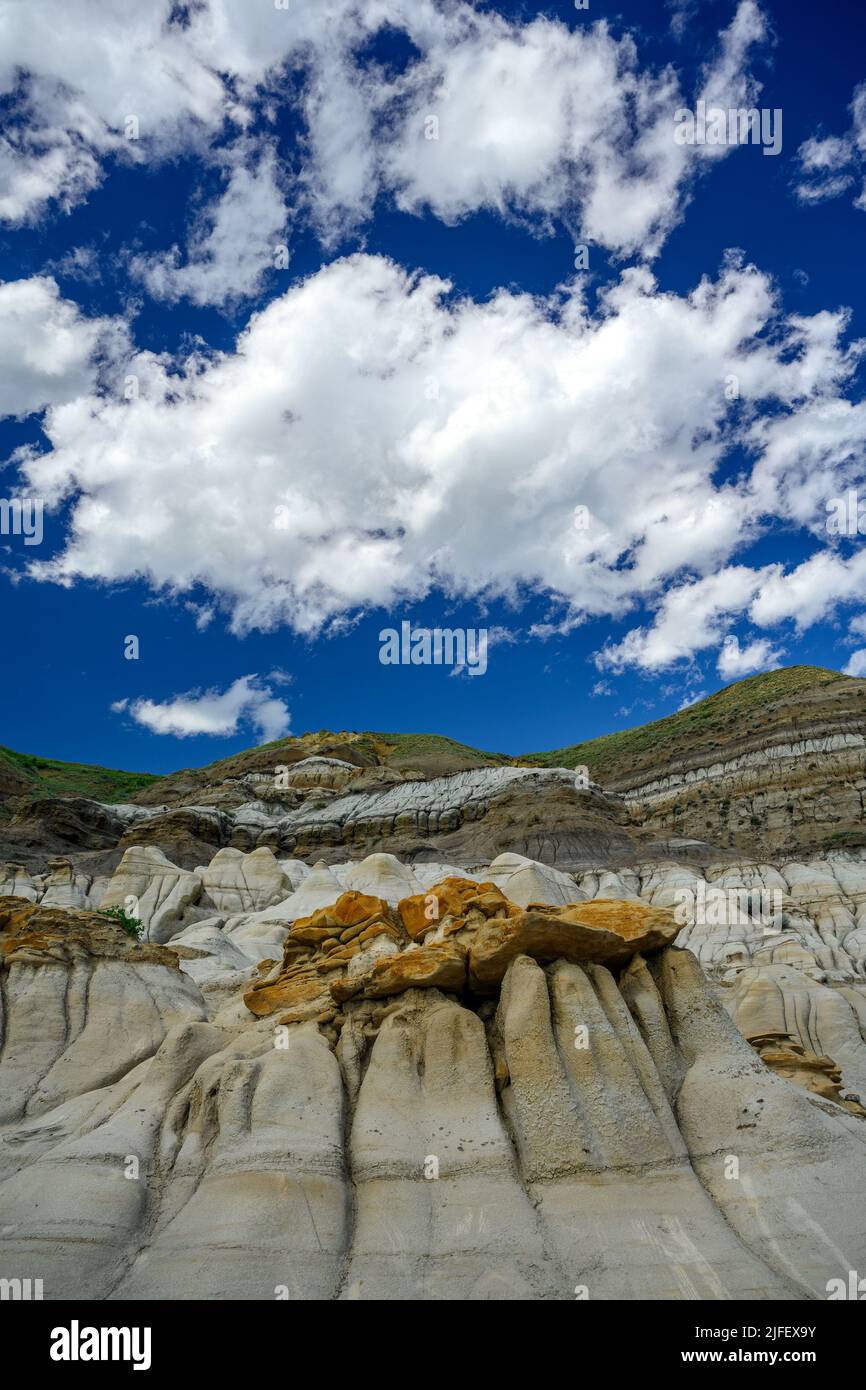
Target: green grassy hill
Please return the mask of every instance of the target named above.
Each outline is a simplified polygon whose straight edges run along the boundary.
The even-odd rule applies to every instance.
[[[185,769],[162,778],[160,786],[146,787],[134,798],[140,803],[180,799],[190,801],[227,779],[236,779],[252,773],[270,773],[282,762],[289,764],[310,756],[321,755],[349,761],[360,767],[390,766],[397,770],[412,769],[431,777],[480,766],[496,766],[516,761],[508,755],[485,752],[441,735],[322,730],[284,738],[234,754],[201,768]]]
[[[16,752],[0,745],[0,789],[7,795],[37,797],[78,795],[105,802],[121,802],[161,779],[152,774],[120,771],[99,766],[64,762]]]
[[[201,768],[183,770],[163,777],[41,758],[0,747],[0,796],[82,795],[106,802],[188,799],[223,781],[317,754],[347,759],[362,767],[380,765],[437,776],[469,768],[519,763],[544,767],[587,765],[594,779],[613,784],[650,765],[672,763],[687,754],[713,757],[713,751],[751,737],[769,737],[775,729],[796,727],[799,717],[805,721],[864,712],[866,682],[824,668],[795,666],[744,679],[664,719],[551,751],[516,756],[480,750],[440,734],[320,731],[286,738],[237,753]]]
[[[300,757],[327,755],[326,750],[342,749],[342,755],[349,753],[352,760],[364,765],[386,764],[398,768],[409,767],[427,769],[425,765],[440,763],[450,771],[462,766],[499,765],[515,761],[509,755],[491,753],[477,749],[443,735],[429,734],[373,732],[322,731],[284,738],[232,756],[209,765],[200,771],[225,776],[236,776],[250,760],[263,758],[269,765],[280,752]],[[342,756],[334,750],[329,756]]]
[[[389,764],[399,769],[408,768],[434,769],[439,763],[447,771],[480,766],[497,766],[514,763],[517,759],[511,755],[483,751],[442,735],[430,734],[410,734],[371,733],[363,735]]]
[[[828,669],[797,665],[744,679],[666,718],[556,750],[527,755],[528,760],[540,766],[588,766],[593,777],[603,782],[614,781],[647,762],[672,762],[687,752],[712,754],[713,749],[755,733],[767,734],[796,720],[798,709],[814,717],[824,702],[831,704],[836,693],[852,688],[866,700],[866,680],[859,681]]]

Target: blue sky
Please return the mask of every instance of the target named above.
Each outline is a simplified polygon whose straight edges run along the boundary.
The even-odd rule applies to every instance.
[[[662,716],[744,674],[802,661],[866,674],[866,582],[862,539],[827,535],[827,502],[861,485],[866,427],[859,339],[866,339],[866,96],[862,15],[848,0],[705,0],[697,4],[470,5],[451,0],[322,0],[317,6],[208,0],[198,9],[156,2],[131,18],[119,0],[0,2],[0,398],[4,496],[45,499],[43,543],[0,535],[8,678],[2,685],[2,743],[49,756],[159,772],[212,760],[286,729],[434,730],[497,751],[551,748]],[[484,628],[492,634],[486,674],[379,663],[379,632],[406,619],[418,626]],[[711,102],[783,111],[783,149],[677,147],[674,114],[703,95]],[[575,270],[575,246],[586,245],[590,268]],[[139,659],[124,658],[124,638],[135,634]]]

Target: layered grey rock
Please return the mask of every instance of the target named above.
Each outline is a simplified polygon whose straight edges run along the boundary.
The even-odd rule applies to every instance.
[[[201,897],[202,881],[198,875],[183,870],[171,863],[160,849],[152,846],[133,846],[126,851],[102,898],[100,906],[129,909],[129,915],[142,921],[149,939],[158,943],[166,941],[183,926],[186,910]]]
[[[702,863],[646,858],[571,874],[512,851],[473,864],[473,870],[381,852],[319,864],[225,847],[193,874],[150,845],[128,848],[102,899],[123,907],[132,896],[159,947],[136,946],[109,920],[90,916],[61,949],[63,921],[95,885],[66,859],[43,874],[7,871],[13,902],[42,914],[29,936],[25,920],[0,972],[0,1277],[43,1278],[46,1297],[312,1299],[794,1299],[826,1297],[828,1281],[866,1265],[866,1117],[856,1098],[866,1090],[866,859],[854,853],[772,863],[706,857]],[[350,891],[392,905],[458,876],[496,884],[517,905],[639,900],[684,914],[677,946],[619,969],[517,955],[493,998],[408,987],[382,1000],[353,998],[311,1023],[252,1017],[243,995],[281,955],[292,925]],[[370,971],[371,959],[406,951],[385,933],[349,961],[347,981]],[[463,788],[526,786],[525,777],[474,779],[461,773]],[[761,915],[767,893],[778,908],[768,924]]]

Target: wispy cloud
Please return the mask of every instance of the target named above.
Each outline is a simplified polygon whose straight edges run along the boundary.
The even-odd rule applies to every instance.
[[[840,136],[819,134],[809,137],[798,149],[799,179],[795,186],[795,193],[799,201],[805,204],[816,204],[838,197],[857,184],[859,190],[854,201],[854,206],[866,212],[866,81],[855,89],[850,108],[852,120],[850,129]]]
[[[214,688],[204,691],[190,691],[163,702],[155,702],[149,699],[120,700],[111,705],[112,712],[129,714],[137,723],[156,734],[183,737],[202,735],[225,737],[236,734],[242,727],[252,727],[261,742],[268,742],[288,734],[290,723],[289,710],[284,700],[277,698],[267,684],[259,683],[256,674],[238,678],[223,692]],[[282,674],[283,683],[288,679]]]
[[[718,658],[717,667],[720,675],[727,680],[738,680],[749,674],[777,669],[781,664],[785,652],[781,649],[776,649],[769,640],[761,638],[755,640],[741,647],[739,640],[735,635],[729,635],[725,639]]]

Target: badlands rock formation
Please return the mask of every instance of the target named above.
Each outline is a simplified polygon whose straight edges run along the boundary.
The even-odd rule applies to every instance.
[[[115,870],[125,849],[152,845],[187,872],[209,864],[218,850],[272,848],[277,858],[336,863],[386,851],[408,861],[442,861],[469,868],[513,852],[566,872],[630,865],[647,859],[797,861],[866,847],[866,681],[814,668],[790,668],[741,682],[658,723],[545,754],[515,760],[471,749],[442,737],[374,734],[307,735],[250,751],[204,768],[153,780],[126,803],[107,804],[79,796],[52,796],[48,782],[38,796],[9,795],[0,805],[0,856],[19,871],[45,875],[49,858],[69,858],[76,874],[97,884]]]
[[[637,1299],[824,1298],[827,1282],[866,1262],[866,1113],[854,1094],[866,1060],[866,982],[858,922],[866,908],[866,864],[849,856],[807,865],[692,868],[667,862],[568,876],[510,854],[470,875],[451,865],[410,866],[385,853],[326,867],[223,851],[194,875],[149,848],[128,849],[102,900],[136,898],[151,941],[134,942],[114,919],[85,908],[46,906],[47,885],[1,899],[0,1275],[42,1279],[48,1298]],[[765,878],[784,886],[772,937],[758,918],[732,928],[677,921],[683,903]],[[508,898],[501,884],[532,885],[537,896],[525,905]]]
[[[150,783],[128,804],[12,793],[2,826],[8,856],[0,871],[0,1278],[42,1278],[46,1298],[443,1299],[825,1299],[829,1281],[866,1268],[866,854],[861,681],[793,673],[769,686],[743,682],[647,741],[563,750],[546,767],[474,752],[450,741],[379,735],[312,735]],[[140,941],[123,930],[119,911],[143,923]]]
[[[866,681],[819,668],[793,667],[746,679],[668,718],[582,745],[537,756],[543,764],[586,764],[608,793],[623,798],[635,823],[656,837],[693,837],[731,851],[772,859],[810,857],[821,851],[864,845],[864,795],[866,791]]]

